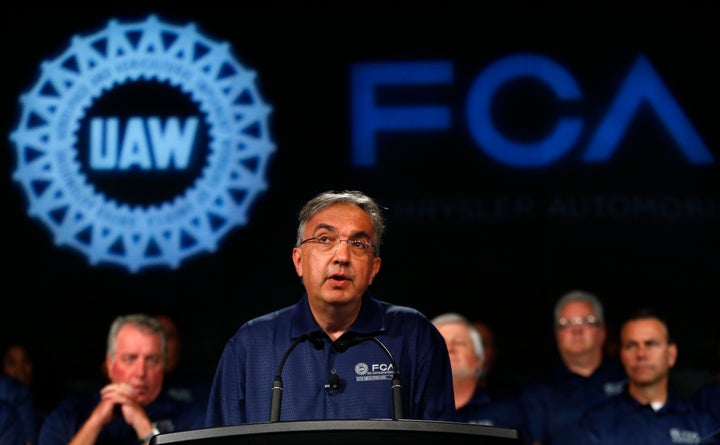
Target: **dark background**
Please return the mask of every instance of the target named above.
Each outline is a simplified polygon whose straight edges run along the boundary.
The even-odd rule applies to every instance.
[[[677,368],[693,386],[712,364],[714,342],[719,335],[720,174],[718,16],[714,6],[622,6],[588,3],[583,8],[562,6],[529,7],[515,2],[502,9],[438,2],[328,5],[303,2],[254,5],[243,2],[231,7],[124,6],[3,7],[3,44],[2,133],[8,136],[18,123],[19,97],[37,81],[41,62],[58,56],[74,37],[103,29],[110,18],[141,21],[151,12],[172,24],[197,23],[200,34],[230,43],[240,63],[257,72],[261,96],[272,106],[271,132],[277,148],[267,169],[268,189],[253,204],[248,224],[225,235],[216,252],[186,259],[177,270],[157,268],[133,274],[115,265],[90,266],[84,256],[71,249],[54,245],[51,232],[29,215],[23,189],[11,178],[17,162],[9,136],[1,159],[4,227],[3,296],[0,336],[22,335],[35,342],[60,381],[73,385],[97,378],[110,322],[117,314],[141,311],[170,313],[177,318],[185,343],[185,360],[199,372],[211,374],[226,340],[248,319],[295,302],[303,292],[289,256],[295,239],[297,210],[313,195],[325,189],[362,189],[387,208],[388,228],[382,252],[383,265],[372,291],[378,298],[418,308],[430,317],[449,310],[490,322],[499,338],[499,370],[518,382],[550,365],[556,356],[552,328],[552,305],[562,293],[579,287],[595,293],[604,301],[611,329],[626,311],[648,304],[666,312],[681,350]],[[475,77],[490,63],[517,52],[539,52],[568,68],[585,94],[573,111],[587,122],[578,146],[547,168],[515,169],[493,162],[471,139],[464,116],[465,97]],[[452,107],[450,130],[380,136],[376,168],[353,168],[350,161],[349,72],[353,62],[450,60],[455,66],[454,81],[419,101]],[[583,164],[581,154],[637,55],[644,52],[715,157],[715,164],[691,165],[650,108],[636,116],[610,161],[600,164]],[[528,99],[521,94],[505,98],[503,132],[521,137],[543,134],[549,111],[541,98]],[[558,211],[557,200],[592,202],[598,197],[622,204],[637,199],[663,203],[699,201],[698,212],[636,212],[632,206],[589,205],[577,213]],[[528,215],[502,211],[505,201],[521,200],[533,206]],[[447,211],[419,212],[428,205]]]

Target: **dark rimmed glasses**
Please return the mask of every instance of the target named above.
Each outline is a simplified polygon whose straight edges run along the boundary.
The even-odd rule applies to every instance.
[[[342,242],[346,242],[349,247],[349,251],[353,254],[360,256],[373,252],[375,247],[372,243],[363,240],[343,239],[339,239],[326,235],[324,236],[307,238],[300,243],[300,245],[307,243],[311,243],[317,247],[317,249],[323,252],[330,252],[335,250]]]

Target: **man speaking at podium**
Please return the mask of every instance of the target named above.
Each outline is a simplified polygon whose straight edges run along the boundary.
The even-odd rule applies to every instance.
[[[358,191],[328,191],[315,196],[300,211],[296,245],[292,251],[292,261],[306,291],[296,304],[256,318],[242,325],[225,346],[213,380],[206,417],[206,427],[280,421],[339,419],[397,419],[450,420],[454,412],[454,401],[451,370],[445,341],[424,314],[412,308],[394,305],[374,298],[367,290],[381,267],[380,248],[385,224],[380,206],[370,197]]]

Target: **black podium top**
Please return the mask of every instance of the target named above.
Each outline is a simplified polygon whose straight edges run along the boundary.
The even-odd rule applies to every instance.
[[[291,421],[249,424],[192,430],[156,435],[150,441],[150,445],[296,445],[318,443],[335,443],[345,445],[391,444],[476,445],[522,445],[521,433],[516,429],[452,422],[436,421],[379,419],[377,420],[343,420]]]

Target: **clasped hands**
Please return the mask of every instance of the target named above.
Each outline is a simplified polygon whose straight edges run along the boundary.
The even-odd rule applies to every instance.
[[[123,417],[126,423],[135,429],[139,437],[144,437],[152,431],[152,424],[145,411],[144,407],[136,401],[137,394],[135,389],[130,384],[124,383],[110,383],[102,388],[100,392],[101,396],[101,401],[95,409],[93,415],[99,416],[103,425],[110,422],[114,417],[118,411]],[[120,407],[117,411],[115,406]]]

